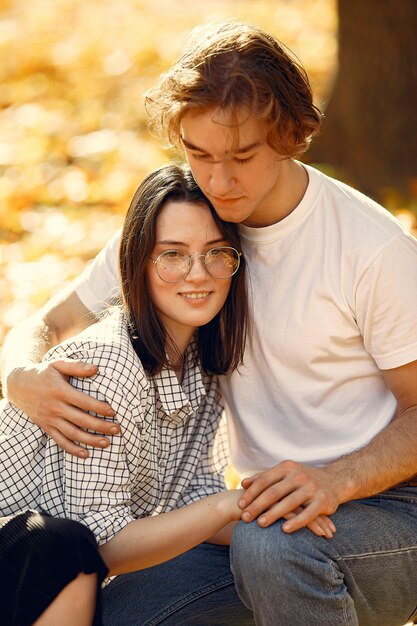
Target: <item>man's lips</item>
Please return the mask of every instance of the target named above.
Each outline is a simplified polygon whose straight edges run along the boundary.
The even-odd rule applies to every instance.
[[[223,198],[212,195],[210,195],[211,199],[217,203],[224,204],[232,203],[236,202],[242,198],[242,196],[237,197]]]

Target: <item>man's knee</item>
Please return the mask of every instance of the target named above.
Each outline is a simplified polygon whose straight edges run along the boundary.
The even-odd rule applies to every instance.
[[[241,522],[237,525],[233,535],[230,554],[231,558],[231,568],[236,578],[250,576],[254,576],[259,580],[259,576],[266,575],[270,572],[276,573],[281,567],[287,551],[286,545],[288,536],[283,533],[281,529],[281,523],[278,522],[271,527],[266,529],[260,527],[255,521],[248,524]]]
[[[279,580],[281,586],[291,579],[291,571],[297,577],[299,571],[305,572],[311,569],[317,573],[321,566],[333,570],[331,557],[328,551],[329,544],[326,539],[317,537],[307,529],[302,529],[292,534],[288,534],[282,531],[282,520],[267,528],[261,528],[256,521],[248,524],[240,521],[234,532],[231,545],[231,567],[236,580],[247,578],[268,582]]]

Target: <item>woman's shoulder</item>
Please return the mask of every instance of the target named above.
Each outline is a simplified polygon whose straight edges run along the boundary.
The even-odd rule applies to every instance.
[[[89,363],[99,366],[110,364],[115,369],[130,367],[134,369],[143,370],[142,365],[132,346],[125,317],[120,307],[115,307],[110,310],[99,321],[85,329],[79,334],[67,339],[47,352],[44,358],[45,361],[67,358],[81,360],[85,360]]]

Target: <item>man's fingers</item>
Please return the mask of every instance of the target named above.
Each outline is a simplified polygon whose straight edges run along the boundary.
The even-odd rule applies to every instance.
[[[110,435],[114,435],[120,433],[120,428],[119,424],[111,419],[104,419],[87,413],[87,411],[109,418],[115,418],[115,411],[106,403],[95,399],[80,391],[76,390],[70,385],[62,380],[62,386],[57,390],[51,393],[47,400],[37,407],[37,414],[39,423],[44,430],[49,431],[50,428],[60,428],[58,421],[64,420],[64,422],[71,423],[80,428],[93,431],[99,434]]]
[[[86,431],[78,427],[71,423],[68,422],[64,425],[60,424],[60,429],[61,431],[67,439],[77,443],[87,445],[93,447],[105,448],[110,444],[110,440],[106,437],[99,434],[97,435]]]
[[[61,380],[62,384],[56,389],[59,390],[60,398],[85,412],[89,411],[100,415],[113,417],[116,414],[108,403],[98,400],[66,384]],[[93,365],[92,366],[79,361],[63,360],[54,363],[53,366],[61,375],[67,376],[78,377],[82,376],[87,377],[91,376],[97,373],[97,367]]]
[[[75,408],[64,405],[60,419],[55,419],[52,425],[52,429],[59,430],[67,439],[95,447],[107,447],[110,442],[108,438],[102,436],[103,434],[112,436],[120,433],[120,425],[113,421],[95,417],[81,411]]]
[[[71,421],[61,418],[54,420],[53,425],[47,431],[49,436],[61,447],[67,452],[86,458],[88,455],[88,451],[78,445],[81,444],[92,447],[105,448],[111,444],[111,440],[107,437],[84,430],[84,425],[90,430],[94,430],[97,425],[99,434],[103,429],[103,425],[106,425],[107,430],[117,427],[117,433],[109,432],[111,435],[120,433],[120,426],[116,424],[78,412],[72,411],[71,417]],[[76,423],[80,424],[80,428]]]
[[[262,495],[268,491],[277,487],[282,476],[280,472],[278,476],[278,467],[273,468],[273,469],[258,475],[253,476],[242,481],[242,485],[246,490],[240,499],[238,504],[241,509],[246,508],[251,504],[262,494]],[[248,481],[249,485],[245,482]]]
[[[75,360],[71,359],[62,359],[53,362],[53,367],[62,374],[66,376],[81,377],[88,377],[94,375],[97,371],[97,366],[80,361]]]
[[[304,496],[300,491],[296,491],[283,498],[270,503],[266,506],[262,506],[257,499],[249,508],[251,509],[248,516],[246,510],[242,515],[242,520],[246,522],[258,518],[258,524],[263,527],[267,527],[279,519],[290,513],[295,511],[304,504]],[[252,513],[252,508],[255,504],[258,512],[254,515]],[[294,520],[300,515],[296,513]],[[294,523],[291,519],[288,523]],[[317,517],[317,513],[314,517]]]
[[[94,433],[106,435],[115,435],[120,433],[120,425],[114,421],[91,415],[75,407],[73,408],[65,407],[67,412],[62,411],[62,417],[76,426],[85,430],[93,431]],[[97,414],[97,411],[93,412]]]
[[[255,475],[248,477],[244,478],[241,482],[241,483],[243,489],[248,489],[253,483],[259,475],[260,474],[255,474]]]
[[[115,424],[87,414],[89,412],[106,417],[113,417],[117,414],[108,403],[97,399],[83,392],[76,389],[69,384],[63,393],[61,389],[61,401],[65,402],[79,410],[86,421],[82,423],[76,422],[79,426],[108,434],[115,434],[108,429],[108,425],[115,425]]]
[[[253,520],[265,511],[269,510],[278,503],[284,502],[283,498],[287,497],[289,486],[282,483],[275,483],[266,489],[261,491],[259,495],[246,508],[242,515],[242,520],[248,522]],[[294,510],[294,509],[302,504],[303,498],[299,499],[296,491],[292,495],[293,507],[281,507],[281,516],[284,514]],[[244,495],[239,501],[239,507],[242,500],[246,499],[246,491]]]
[[[68,439],[59,431],[55,429],[51,429],[48,434],[57,444],[61,448],[68,453],[74,456],[79,457],[84,459],[88,457],[88,451],[84,448],[78,445],[72,441]]]
[[[293,518],[285,522],[282,527],[282,530],[287,533],[292,533],[301,528],[305,527],[315,519],[316,519],[319,513],[319,503],[313,502],[308,505],[299,513]]]

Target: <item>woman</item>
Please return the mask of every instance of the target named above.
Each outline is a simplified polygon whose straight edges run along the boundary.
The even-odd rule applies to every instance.
[[[0,516],[14,516],[0,530],[0,543],[19,521],[21,526],[68,522],[60,517],[83,522],[94,534],[111,576],[149,566],[168,559],[211,537],[213,541],[225,542],[228,522],[239,518],[238,491],[225,491],[223,475],[227,460],[227,449],[221,420],[222,410],[215,374],[227,373],[241,363],[246,327],[245,267],[235,226],[221,223],[196,185],[189,171],[173,164],[149,175],[136,192],[125,221],[120,252],[123,304],[87,331],[50,351],[46,358],[92,359],[99,371],[93,380],[73,379],[73,385],[111,403],[122,432],[107,450],[92,449],[86,461],[67,455],[11,403],[4,405],[1,420]],[[17,514],[27,508],[51,514],[53,519],[34,513]],[[95,571],[101,580],[105,569],[98,559]],[[26,622],[23,615],[15,623],[31,623],[37,616],[32,613]],[[54,600],[55,589],[39,610]],[[20,597],[21,608],[32,603]]]
[[[247,300],[245,288],[245,266],[236,225],[221,222],[185,167],[169,165],[147,176],[134,196],[124,224],[119,255],[123,302],[98,323],[48,352],[46,359],[64,358],[79,359],[99,366],[96,377],[71,380],[73,386],[109,403],[115,410],[122,434],[113,438],[110,448],[91,448],[86,460],[66,454],[19,410],[9,403],[2,408],[0,427],[0,515],[13,516],[0,531],[0,545],[10,546],[10,530],[19,520],[26,558],[30,560],[28,575],[37,584],[24,588],[18,575],[13,583],[26,591],[13,603],[24,609],[16,622],[21,626],[33,622],[51,602],[41,621],[63,596],[72,611],[68,582],[75,579],[80,585],[102,580],[107,568],[110,576],[146,568],[175,557],[202,542],[229,543],[233,525],[240,517],[239,490],[225,491],[224,473],[227,463],[227,446],[222,420],[222,408],[216,375],[228,373],[241,364],[247,325]],[[52,553],[45,562],[40,551],[34,559],[29,529],[34,525],[45,525],[42,541],[48,544],[50,524],[58,525]],[[77,543],[61,524],[80,529],[85,548],[72,551],[81,563],[69,573],[59,540],[65,538],[66,550]],[[43,579],[52,556],[60,573],[58,587]],[[326,522],[319,519],[310,527],[319,534],[325,534]],[[40,585],[43,596],[34,616],[34,594]],[[93,533],[100,550],[93,550],[86,532]],[[68,623],[89,623],[92,618],[84,611],[84,622],[74,620]],[[3,559],[3,571],[8,572],[7,559]],[[0,603],[11,604],[7,594]],[[92,606],[91,592],[84,595]]]

